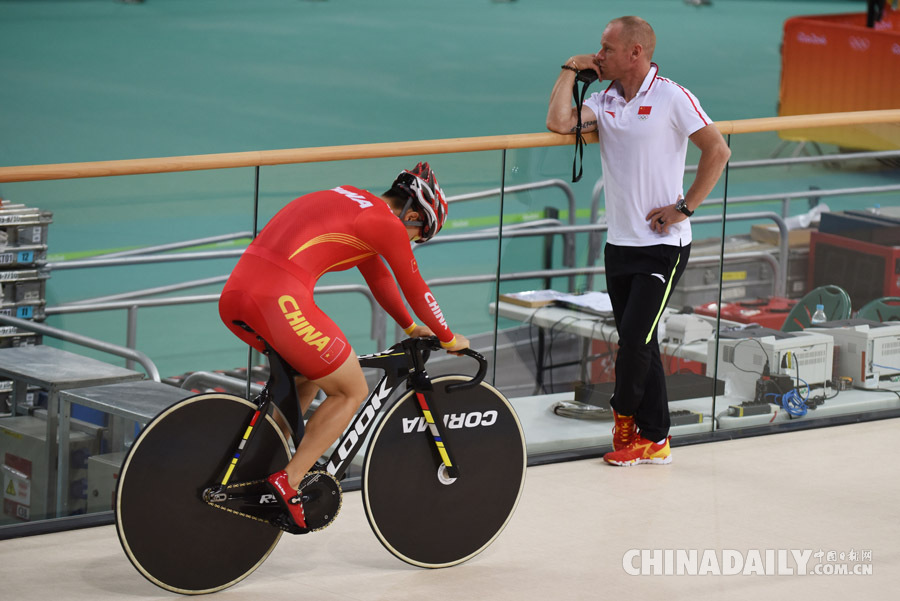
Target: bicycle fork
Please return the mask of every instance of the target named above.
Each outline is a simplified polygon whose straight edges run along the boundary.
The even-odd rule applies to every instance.
[[[422,356],[422,351],[419,347],[428,343],[421,339],[408,339],[383,352],[359,357],[361,366],[382,369],[385,373],[353,420],[324,467],[325,471],[340,480],[362,445],[370,428],[374,425],[376,416],[397,386],[405,380],[413,391],[442,463],[442,480],[448,483],[459,476],[459,469],[446,446],[442,420],[436,418],[428,399],[433,389],[424,365],[427,358]]]
[[[434,414],[428,402],[428,397],[433,389],[428,374],[421,370],[411,377],[414,393],[417,401],[442,462],[445,474],[442,474],[442,479],[451,482],[459,477],[459,468],[450,455],[450,451],[445,444],[444,425],[441,419],[434,420]]]

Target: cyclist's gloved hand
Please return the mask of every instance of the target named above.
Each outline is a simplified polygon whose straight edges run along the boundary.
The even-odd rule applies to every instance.
[[[429,327],[422,325],[416,325],[412,331],[407,333],[408,336],[412,338],[417,338],[430,337],[435,336],[433,332]]]
[[[456,334],[454,339],[455,343],[452,347],[445,347],[445,349],[448,353],[455,354],[460,354],[460,352],[466,349],[470,346],[469,340],[464,336],[460,334]]]

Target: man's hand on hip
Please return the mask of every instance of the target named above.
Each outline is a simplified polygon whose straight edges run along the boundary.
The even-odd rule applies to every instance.
[[[668,234],[669,226],[687,219],[687,216],[679,211],[675,207],[675,202],[673,204],[653,209],[647,214],[645,218],[649,223],[650,229],[661,235]]]

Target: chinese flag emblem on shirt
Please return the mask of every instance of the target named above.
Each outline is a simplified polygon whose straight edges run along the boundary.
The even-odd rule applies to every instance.
[[[340,338],[334,338],[330,344],[321,355],[322,360],[329,364],[331,364],[339,354],[343,351],[345,344]]]
[[[638,111],[638,115],[641,120],[646,120],[649,116],[651,112],[651,106],[640,106]]]

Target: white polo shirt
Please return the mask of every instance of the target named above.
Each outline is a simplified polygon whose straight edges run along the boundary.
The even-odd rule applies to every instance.
[[[604,92],[594,93],[584,102],[597,116],[608,226],[607,241],[612,244],[626,246],[646,246],[659,244],[686,245],[692,241],[690,221],[685,220],[671,226],[666,236],[652,231],[645,217],[652,209],[672,204],[684,193],[683,182],[688,137],[711,122],[694,95],[682,86],[658,75],[658,66],[653,63],[637,95],[627,104],[617,83],[613,82]]]

